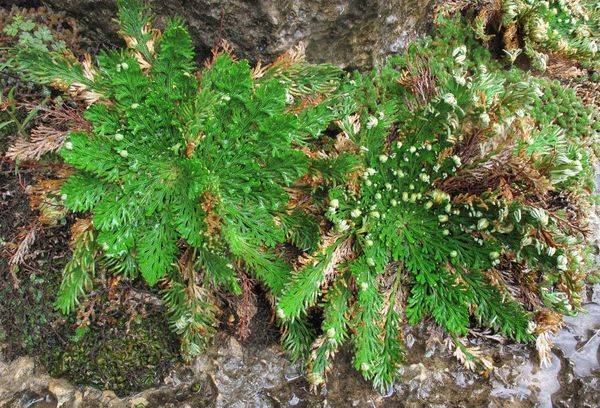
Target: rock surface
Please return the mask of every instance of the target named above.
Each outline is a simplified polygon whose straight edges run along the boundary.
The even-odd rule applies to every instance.
[[[207,54],[209,49],[221,39],[228,40],[239,57],[268,61],[302,41],[306,43],[308,59],[315,62],[329,62],[345,67],[368,68],[388,54],[398,51],[406,45],[408,41],[425,32],[430,21],[434,0],[222,0],[150,0],[149,4],[161,19],[168,16],[182,16],[187,23],[200,53]],[[43,2],[65,12],[85,25],[86,35],[101,42],[110,43],[117,41],[115,17],[116,13],[115,0],[47,0]]]

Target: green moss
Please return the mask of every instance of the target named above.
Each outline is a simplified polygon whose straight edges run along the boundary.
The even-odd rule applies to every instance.
[[[89,330],[83,329],[76,331],[65,348],[58,353],[55,364],[51,369],[51,374],[57,376],[65,376],[77,383],[91,385],[99,388],[112,389],[118,393],[125,394],[158,384],[169,369],[177,360],[177,344],[170,335],[165,323],[159,316],[152,315],[134,319],[127,330],[127,319],[119,319],[112,327],[95,327]]]

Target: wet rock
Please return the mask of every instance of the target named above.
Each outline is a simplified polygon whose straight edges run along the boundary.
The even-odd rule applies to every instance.
[[[255,60],[260,59],[268,61],[302,41],[306,43],[308,59],[316,62],[327,61],[346,67],[368,68],[387,55],[404,47],[408,41],[425,32],[431,18],[432,0],[372,0],[368,1],[350,0],[198,0],[182,2],[178,0],[153,0],[149,2],[156,14],[162,17],[179,15],[186,20],[198,49],[205,53],[221,39],[225,39],[232,44],[238,56]],[[114,18],[116,11],[114,0],[47,0],[55,9],[63,10],[87,26],[86,35],[101,42],[113,42],[117,40]]]
[[[74,387],[63,381],[50,378],[28,358],[21,358],[7,364],[0,372],[0,406],[5,407],[153,407],[341,407],[514,407],[596,407],[600,401],[600,368],[597,363],[598,344],[594,342],[594,332],[600,328],[597,314],[590,315],[567,320],[564,330],[557,334],[551,367],[540,368],[534,351],[528,346],[473,340],[483,353],[492,357],[498,368],[488,379],[463,368],[441,343],[431,342],[431,334],[423,326],[410,330],[414,339],[408,353],[408,362],[401,369],[401,378],[395,386],[382,394],[376,391],[353,370],[350,353],[346,350],[339,352],[334,370],[329,377],[327,386],[316,393],[311,392],[299,366],[287,360],[276,343],[253,342],[242,345],[232,337],[220,336],[211,350],[188,366],[179,368],[169,375],[162,386],[150,389],[121,400],[113,392],[96,390],[89,387]],[[573,350],[584,350],[591,355],[585,366],[581,366]],[[596,305],[588,300],[585,308],[592,308]]]
[[[579,406],[583,408],[591,408],[600,406],[600,371],[597,371],[594,376],[589,377],[583,380],[581,388],[578,393],[579,397],[577,401],[576,401]]]
[[[48,388],[49,392],[53,394],[57,401],[57,406],[62,406],[68,404],[72,404],[75,398],[75,387],[66,380],[62,379],[51,379],[48,384]]]
[[[37,393],[30,390],[26,390],[16,394],[12,401],[8,402],[7,405],[8,406],[27,408],[54,408],[58,407],[58,402],[56,398],[52,394],[45,392]]]

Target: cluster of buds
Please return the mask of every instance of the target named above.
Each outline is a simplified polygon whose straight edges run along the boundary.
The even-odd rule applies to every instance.
[[[129,67],[127,63],[125,62],[124,62],[117,64],[116,67],[117,72],[119,72],[123,70],[127,70]]]
[[[449,202],[450,198],[449,194],[438,189],[436,189],[431,192],[431,196],[433,199],[435,203],[439,204],[443,202]]]
[[[540,225],[544,227],[548,225],[549,221],[549,216],[547,212],[543,209],[535,207],[534,207],[529,210],[529,211],[532,217],[540,223]]]
[[[454,49],[452,55],[455,61],[459,64],[463,64],[466,60],[466,56],[467,50],[465,45],[462,45]]]
[[[568,258],[564,255],[560,254],[562,255],[557,256],[556,261],[557,265],[557,269],[564,271],[568,269]]]
[[[339,200],[337,199],[331,199],[329,205],[329,210],[331,213],[335,213],[339,207]]]
[[[366,129],[370,129],[377,126],[378,125],[378,121],[377,117],[373,116],[370,116],[366,125]]]
[[[447,93],[445,94],[444,94],[442,98],[443,98],[444,102],[451,106],[456,107],[458,102],[457,101],[455,97],[452,93]]]

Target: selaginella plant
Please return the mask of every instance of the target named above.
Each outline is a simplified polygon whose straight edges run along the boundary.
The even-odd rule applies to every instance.
[[[548,65],[549,59],[564,58],[577,61],[591,68],[599,69],[600,55],[597,50],[600,45],[600,4],[594,0],[552,0],[548,1],[528,0],[486,0],[482,1],[460,0],[452,0],[440,6],[440,14],[449,14],[459,10],[470,14],[473,28],[478,38],[494,46],[499,40],[508,59],[514,61],[522,53],[527,56],[535,68],[544,71]],[[490,35],[489,25],[493,25],[495,34]]]
[[[598,143],[598,122],[592,110],[571,102],[574,111],[562,116],[551,111],[575,95],[565,91],[555,93],[555,85],[518,70],[508,70],[492,60],[488,51],[475,41],[470,28],[454,20],[443,20],[433,37],[410,46],[404,55],[392,57],[381,70],[371,75],[356,75],[342,92],[347,92],[337,140],[323,149],[329,156],[353,154],[361,164],[359,171],[348,174],[345,183],[332,186],[321,206],[332,227],[318,250],[304,259],[278,299],[277,316],[288,322],[307,320],[316,308],[322,310],[321,335],[312,338],[312,346],[294,344],[292,350],[308,349],[309,378],[315,386],[323,383],[338,347],[350,339],[354,352],[354,367],[381,389],[393,383],[404,355],[402,337],[405,321],[412,325],[428,317],[444,329],[457,346],[456,354],[469,366],[487,370],[492,362],[470,351],[459,338],[475,327],[489,329],[517,342],[536,342],[542,358],[548,358],[548,333],[558,328],[563,314],[573,314],[580,306],[584,275],[591,262],[585,237],[586,214],[589,210],[593,172],[591,147]]]
[[[91,288],[99,268],[134,278],[140,275],[150,285],[160,284],[174,329],[181,335],[184,355],[198,355],[216,328],[219,291],[240,292],[239,274],[246,269],[261,281],[276,304],[275,311],[283,330],[282,342],[293,358],[306,358],[310,381],[316,386],[323,384],[339,346],[351,340],[356,370],[382,390],[394,382],[404,355],[403,328],[428,318],[444,329],[456,346],[456,354],[469,366],[489,370],[491,362],[463,344],[462,338],[471,330],[490,329],[515,341],[535,342],[543,358],[548,356],[548,333],[557,328],[562,315],[577,312],[587,264],[586,219],[593,182],[593,146],[597,146],[598,128],[597,114],[557,84],[499,64],[475,38],[471,28],[456,20],[442,20],[434,36],[417,43],[372,74],[343,76],[334,66],[306,64],[294,50],[267,66],[251,68],[222,49],[197,73],[190,39],[180,20],[169,20],[163,33],[150,27],[150,18],[138,0],[119,1],[121,30],[128,49],[98,54],[95,66],[88,57],[81,63],[69,54],[36,49],[22,49],[16,60],[28,78],[56,86],[86,101],[91,131],[71,132],[59,153],[74,171],[62,187],[62,198],[68,209],[89,215],[73,225],[73,257],[66,267],[57,306],[68,313]],[[295,263],[295,272],[279,255],[286,240],[305,252]],[[312,323],[322,318],[320,331]]]
[[[93,286],[96,272],[100,267],[134,280],[139,274],[151,287],[160,281],[173,329],[181,336],[184,356],[196,356],[210,339],[218,320],[217,291],[241,292],[237,276],[241,268],[251,271],[276,297],[288,279],[289,267],[270,249],[294,236],[307,235],[297,217],[288,216],[289,186],[308,171],[309,157],[298,148],[329,124],[331,113],[317,104],[336,88],[340,70],[328,65],[313,66],[303,61],[301,49],[292,51],[268,66],[251,69],[247,61],[238,61],[225,49],[218,51],[202,70],[196,71],[192,41],[181,20],[168,20],[163,32],[151,27],[151,17],[138,0],[118,1],[121,32],[128,48],[98,53],[95,65],[89,55],[81,62],[65,51],[27,47],[17,52],[18,67],[26,78],[64,90],[89,104],[84,116],[91,124],[91,131],[70,132],[59,153],[73,171],[60,190],[66,208],[87,215],[73,226],[72,257],[66,267],[56,307],[70,313]]]

